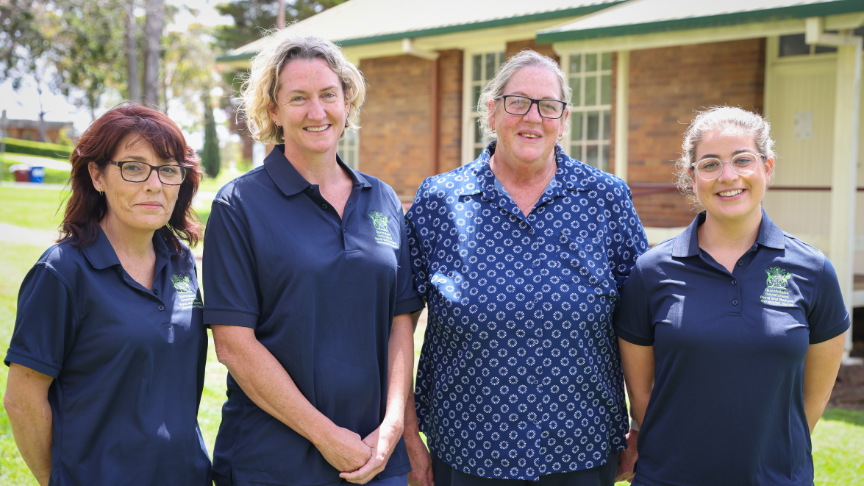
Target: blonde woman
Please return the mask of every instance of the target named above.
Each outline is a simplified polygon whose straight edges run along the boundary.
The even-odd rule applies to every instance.
[[[406,484],[410,464],[402,437],[404,409],[412,381],[413,340],[410,313],[424,307],[413,289],[401,205],[393,190],[381,181],[348,168],[337,155],[337,142],[347,129],[356,129],[356,117],[365,95],[364,78],[332,42],[313,37],[298,37],[284,32],[254,59],[243,93],[244,109],[258,141],[278,143],[261,167],[225,185],[215,198],[205,237],[204,273],[207,297],[203,321],[212,328],[218,359],[229,368],[227,397],[214,451],[213,475],[217,485],[319,485],[348,483],[386,485]]]

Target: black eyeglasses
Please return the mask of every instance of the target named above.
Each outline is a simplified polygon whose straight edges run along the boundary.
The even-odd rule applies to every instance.
[[[514,95],[501,95],[494,99],[504,99],[504,108],[507,113],[514,115],[523,115],[527,114],[535,103],[537,104],[539,113],[541,117],[549,119],[557,119],[562,116],[567,105],[565,101],[550,99],[534,99],[522,96]]]
[[[141,162],[135,161],[109,161],[109,163],[118,166],[121,172],[121,177],[126,181],[138,183],[148,180],[151,174],[155,169],[157,176],[161,183],[167,185],[181,185],[187,174],[188,168],[180,165],[167,165],[155,166]]]

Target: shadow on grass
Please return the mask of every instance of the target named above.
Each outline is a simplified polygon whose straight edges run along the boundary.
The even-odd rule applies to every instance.
[[[864,428],[864,411],[844,409],[842,408],[827,408],[823,414],[820,420],[840,421],[855,426]]]

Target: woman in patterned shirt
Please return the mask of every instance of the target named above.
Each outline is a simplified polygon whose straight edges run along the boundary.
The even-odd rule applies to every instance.
[[[404,433],[412,464],[411,485],[501,485],[500,479],[539,481],[541,485],[611,485],[615,480],[620,451],[626,448],[628,428],[619,350],[610,320],[619,303],[619,292],[638,256],[647,248],[644,232],[632,205],[629,188],[620,179],[567,156],[557,143],[568,128],[570,91],[563,72],[552,59],[526,50],[509,59],[480,94],[481,127],[493,140],[475,162],[424,181],[407,216],[414,280],[430,311],[417,377],[416,410],[409,404]],[[430,455],[417,432],[426,433]]]

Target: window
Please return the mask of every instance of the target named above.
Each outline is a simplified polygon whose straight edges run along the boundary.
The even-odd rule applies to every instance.
[[[464,152],[463,163],[469,163],[477,158],[489,142],[489,138],[484,136],[478,122],[479,116],[476,111],[481,91],[492,78],[505,59],[505,53],[501,51],[468,54],[466,61],[468,65],[466,75],[467,80],[466,87],[470,96],[467,106],[463,108],[463,120],[467,128],[464,132],[466,139],[462,146],[469,148]]]
[[[814,55],[837,52],[837,48],[832,46],[812,45],[807,44],[805,38],[805,34],[781,35],[779,41],[778,57],[782,57]],[[853,35],[860,36],[864,36],[864,27],[860,27],[854,30]],[[824,32],[836,34],[839,31],[833,30],[827,30]]]
[[[583,53],[569,55],[568,72],[569,85],[573,91],[571,113],[570,156],[605,171],[609,170],[611,99],[612,53]]]
[[[357,171],[359,167],[359,132],[356,130],[350,130],[346,129],[344,138],[338,141],[337,148],[337,152],[344,163],[349,167]]]

